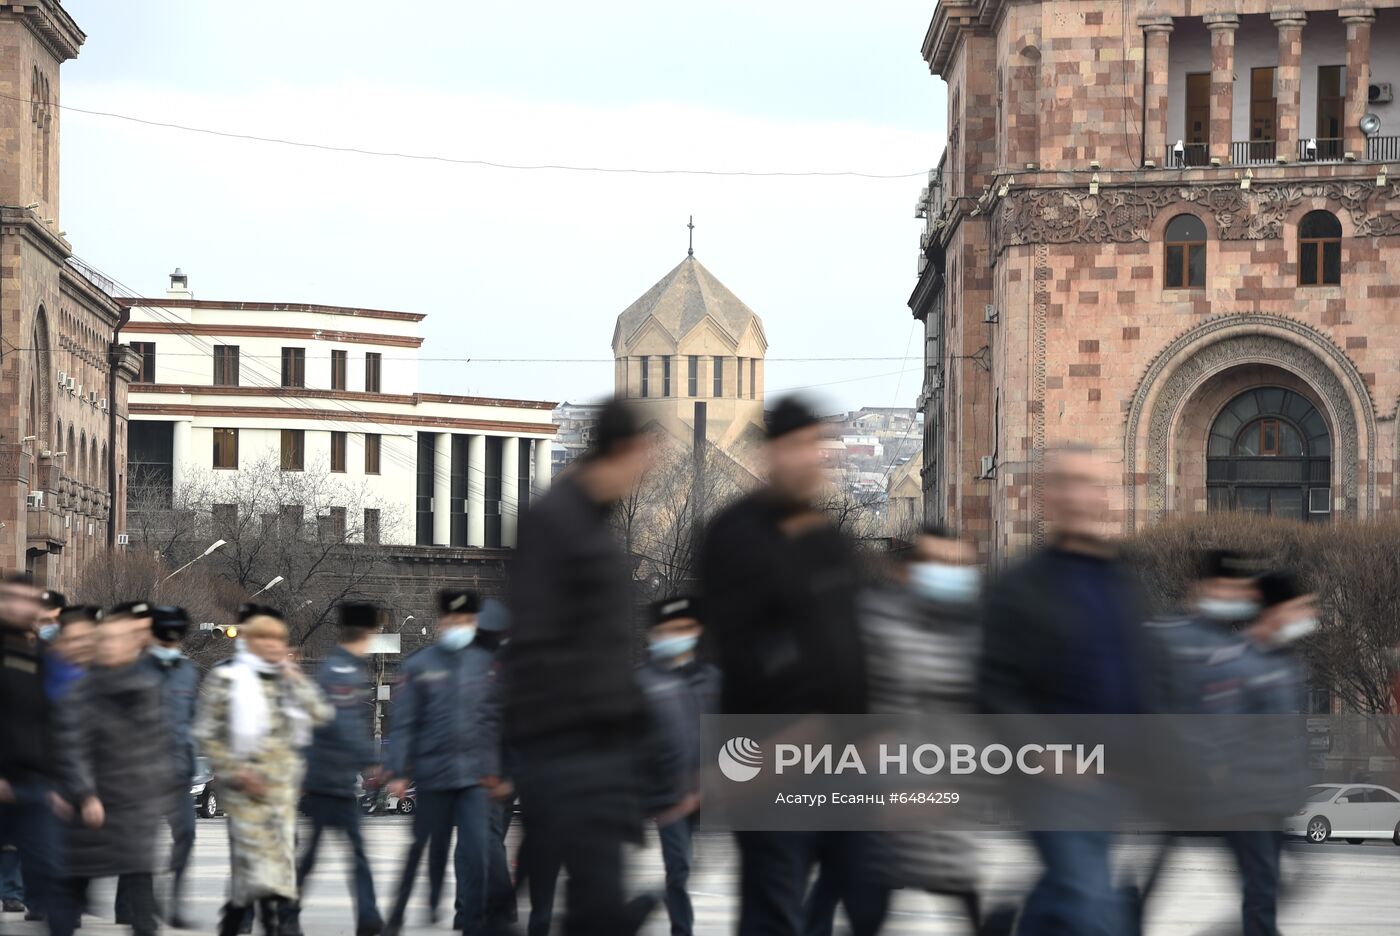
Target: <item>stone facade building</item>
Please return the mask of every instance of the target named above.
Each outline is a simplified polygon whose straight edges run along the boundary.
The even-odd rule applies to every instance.
[[[135,375],[135,362],[116,340],[122,311],[104,290],[101,279],[75,260],[59,220],[60,65],[76,56],[85,36],[56,0],[28,0],[0,6],[0,192],[0,571],[29,570],[38,582],[62,589],[70,587],[80,567],[105,552],[123,526],[127,384]]]
[[[1394,509],[1400,360],[1400,106],[1391,101],[1400,73],[1400,2],[1336,0],[945,0],[937,5],[922,51],[933,72],[948,83],[947,149],[919,206],[926,223],[912,310],[926,325],[925,511],[974,534],[993,557],[1019,552],[1043,540],[1038,454],[1060,442],[1085,442],[1120,469],[1122,484],[1111,495],[1111,521],[1126,533],[1173,514],[1238,509],[1309,521],[1367,517]]]

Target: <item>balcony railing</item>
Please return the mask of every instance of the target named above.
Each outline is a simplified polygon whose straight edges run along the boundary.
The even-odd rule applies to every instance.
[[[1259,165],[1272,164],[1276,161],[1277,151],[1277,144],[1272,140],[1232,141],[1231,154],[1231,162],[1235,165]]]
[[[1184,144],[1172,144],[1167,147],[1164,166],[1171,168],[1181,168],[1209,165],[1209,143],[1186,143]]]
[[[1371,161],[1384,162],[1400,162],[1400,136],[1376,136],[1368,139],[1367,150],[1367,159]]]
[[[1299,140],[1298,161],[1303,162],[1317,162],[1342,161],[1344,153],[1344,140],[1329,138]]]

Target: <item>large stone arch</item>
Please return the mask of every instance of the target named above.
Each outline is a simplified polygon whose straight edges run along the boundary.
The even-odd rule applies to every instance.
[[[51,439],[50,434],[52,426],[52,404],[55,378],[52,369],[52,358],[49,325],[45,308],[41,304],[36,311],[33,323],[31,341],[34,382],[33,390],[36,396],[37,425],[31,426],[29,432],[39,438],[40,443],[35,449],[42,450],[52,445],[61,445],[61,439]]]
[[[1126,494],[1124,528],[1129,533],[1172,512],[1172,440],[1183,408],[1216,376],[1243,365],[1267,365],[1287,371],[1311,389],[1328,421],[1333,440],[1333,487],[1341,491],[1344,515],[1367,516],[1375,512],[1376,486],[1376,429],[1374,408],[1363,378],[1343,351],[1324,334],[1302,322],[1273,315],[1253,313],[1222,316],[1205,322],[1177,337],[1149,366],[1129,405],[1125,431]]]

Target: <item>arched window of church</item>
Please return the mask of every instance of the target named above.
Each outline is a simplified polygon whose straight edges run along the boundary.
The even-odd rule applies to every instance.
[[[1342,228],[1340,222],[1334,214],[1323,209],[1306,214],[1299,225],[1299,285],[1305,286],[1328,285],[1339,285],[1341,280],[1341,248]]]
[[[1179,214],[1167,224],[1165,242],[1164,287],[1169,289],[1204,288],[1206,284],[1207,263],[1206,258],[1206,230],[1202,221],[1193,214]]]
[[[1211,510],[1237,510],[1303,520],[1325,519],[1330,512],[1331,434],[1324,416],[1304,395],[1279,387],[1261,387],[1238,394],[1221,411],[1211,426],[1207,452],[1208,503]]]

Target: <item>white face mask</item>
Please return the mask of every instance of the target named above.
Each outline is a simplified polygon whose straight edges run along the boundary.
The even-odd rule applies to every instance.
[[[476,626],[457,626],[443,631],[439,639],[441,644],[449,650],[460,650],[473,642],[476,632]]]
[[[178,647],[167,647],[159,645],[152,645],[149,649],[152,655],[161,660],[166,661],[172,661],[178,659],[183,655],[181,651]]]
[[[1212,620],[1224,622],[1239,622],[1251,620],[1258,615],[1260,608],[1257,602],[1247,599],[1220,599],[1207,596],[1203,596],[1197,600],[1197,610],[1205,617]]]
[[[947,604],[969,604],[977,599],[980,586],[980,572],[976,567],[955,565],[938,562],[921,562],[910,565],[910,585],[917,594],[927,599]]]

